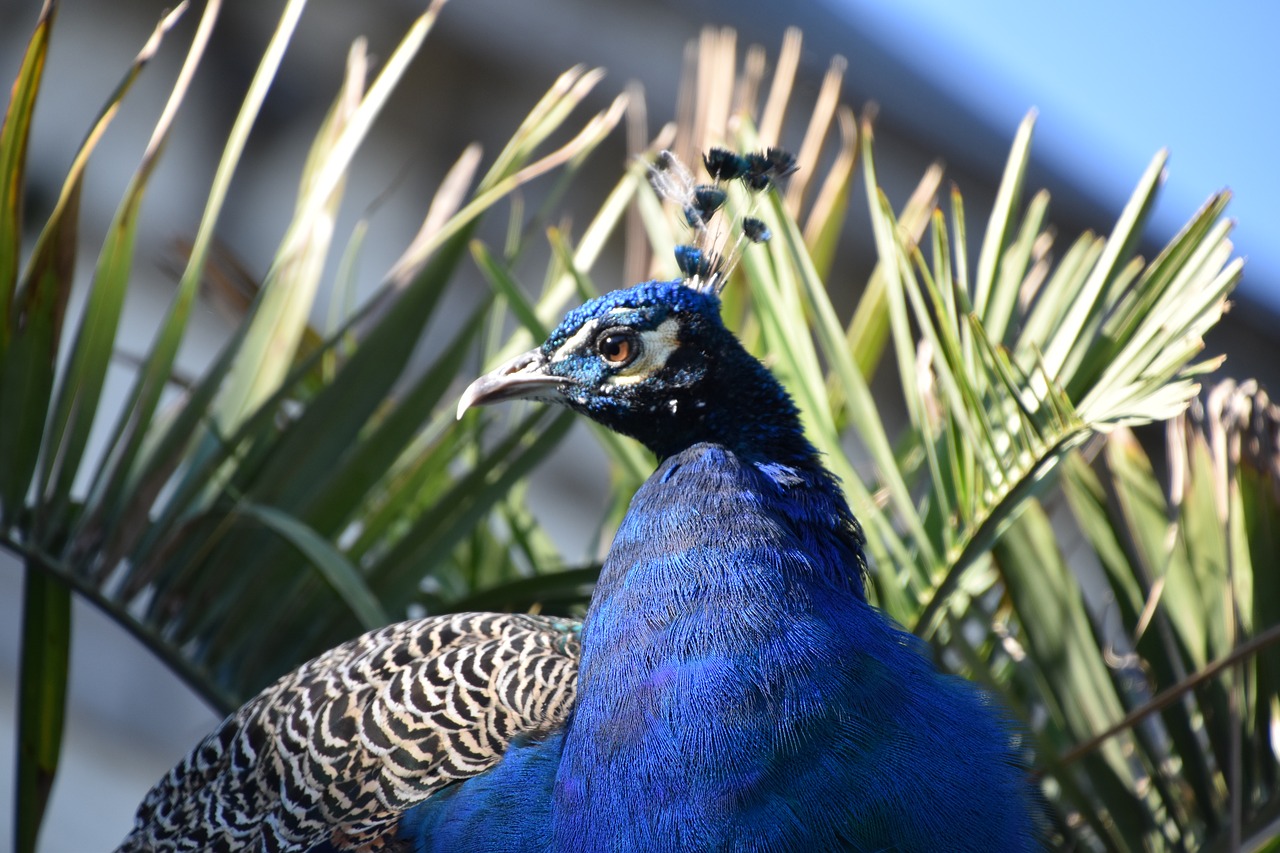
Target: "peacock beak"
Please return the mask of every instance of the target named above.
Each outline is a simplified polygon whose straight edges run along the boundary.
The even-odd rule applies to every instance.
[[[514,399],[554,399],[561,396],[561,389],[572,381],[564,377],[551,375],[545,372],[547,360],[539,349],[533,349],[514,358],[475,380],[463,393],[459,401],[457,415],[459,420],[469,408]]]

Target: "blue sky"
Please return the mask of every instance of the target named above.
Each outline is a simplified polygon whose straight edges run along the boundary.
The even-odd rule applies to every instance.
[[[1242,289],[1280,314],[1280,171],[1273,163],[1280,134],[1280,3],[1128,0],[1085,0],[1073,3],[1023,0],[829,0],[872,36],[995,127],[1012,131],[1030,106],[1040,109],[1033,155],[1082,181],[1082,189],[1117,213],[1153,154],[1164,146],[1171,150],[1167,180],[1151,224],[1157,237],[1168,238],[1215,189],[1227,186],[1235,193],[1227,213],[1239,222],[1234,237],[1238,252],[1248,258]]]

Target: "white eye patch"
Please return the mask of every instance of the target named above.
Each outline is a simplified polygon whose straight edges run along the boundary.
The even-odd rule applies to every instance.
[[[608,386],[624,386],[636,384],[644,380],[664,366],[671,355],[679,346],[679,321],[674,318],[667,318],[655,329],[639,333],[641,348],[640,356],[633,362],[605,379],[604,384]]]
[[[562,361],[576,354],[581,349],[587,346],[594,337],[599,326],[599,321],[594,319],[587,322],[557,349],[550,360],[553,363]]]

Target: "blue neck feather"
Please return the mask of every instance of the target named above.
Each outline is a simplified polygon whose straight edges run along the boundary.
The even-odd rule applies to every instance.
[[[843,501],[825,474],[742,458],[720,445],[698,444],[668,458],[637,495],[613,545],[584,626],[580,700],[566,744],[556,789],[557,823],[554,848],[589,850],[604,840],[601,831],[629,834],[626,849],[731,849],[758,831],[737,820],[744,810],[767,809],[792,782],[778,768],[785,763],[789,737],[825,729],[841,706],[823,658],[848,644],[835,628],[862,604],[860,542],[851,534]],[[628,812],[637,804],[661,803],[661,821],[649,823]],[[797,732],[775,730],[781,720],[790,720]]]

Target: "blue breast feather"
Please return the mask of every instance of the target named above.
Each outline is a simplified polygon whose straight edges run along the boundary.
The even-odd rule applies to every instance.
[[[995,851],[1032,849],[1036,808],[1011,725],[973,684],[935,671],[924,645],[865,602],[861,587],[862,545],[841,493],[821,467],[791,467],[740,457],[718,445],[698,444],[667,459],[636,495],[614,542],[584,626],[578,704],[564,730],[514,742],[498,767],[434,796],[407,815],[400,834],[419,851],[914,850]]]

